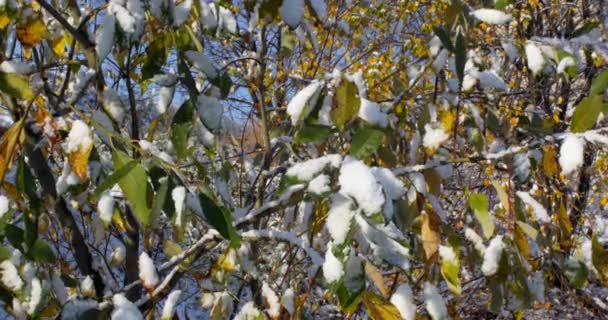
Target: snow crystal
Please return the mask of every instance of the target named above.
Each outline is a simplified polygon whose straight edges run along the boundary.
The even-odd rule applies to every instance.
[[[490,242],[488,246],[485,250],[483,261],[481,269],[485,276],[490,276],[494,275],[498,271],[500,259],[502,255],[503,250],[505,246],[502,240],[502,236],[499,235],[493,238]]]
[[[296,163],[286,171],[286,176],[294,177],[301,181],[309,181],[324,169],[328,166],[334,167],[335,168],[339,167],[342,160],[342,156],[338,154],[330,154],[314,159],[309,160],[302,162]]]
[[[281,17],[290,27],[295,28],[299,25],[302,18],[304,14],[304,0],[284,0],[279,10]]]
[[[220,100],[214,97],[203,95],[199,95],[197,99],[198,111],[199,116],[204,125],[210,130],[214,130],[220,128],[224,108]]]
[[[351,200],[339,194],[335,194],[331,196],[330,208],[328,213],[326,226],[334,243],[339,244],[345,243],[344,242],[351,226],[352,219],[355,213],[351,208],[353,204]]]
[[[93,280],[88,274],[83,280],[80,285],[80,290],[83,295],[87,297],[94,297],[96,294],[96,292]]]
[[[483,239],[472,229],[467,227],[465,230],[465,238],[474,244],[475,249],[481,254],[483,255],[484,254],[486,249],[484,244],[483,243]]]
[[[449,139],[449,135],[445,131],[443,128],[439,127],[435,128],[430,124],[425,124],[425,133],[423,139],[423,144],[427,149],[431,150],[435,150],[440,147],[442,143]]]
[[[257,309],[252,301],[251,301],[244,304],[239,313],[235,316],[234,320],[253,320],[261,318],[259,317],[264,317],[262,313]]]
[[[425,282],[423,292],[427,311],[433,320],[440,320],[448,318],[447,308],[439,291],[435,286],[428,282]]]
[[[68,153],[70,153],[89,149],[92,146],[93,142],[91,135],[91,130],[85,122],[81,120],[76,120],[72,123],[72,127],[68,135],[67,140],[67,144],[65,150]]]
[[[559,163],[562,171],[562,175],[568,175],[576,171],[583,165],[584,159],[584,142],[583,138],[573,134],[569,134],[564,140],[561,146],[560,151]]]
[[[190,50],[185,52],[186,58],[197,68],[205,74],[208,79],[214,79],[218,76],[218,72],[214,64],[204,53]]]
[[[531,42],[527,42],[525,46],[525,53],[527,58],[528,68],[532,71],[534,75],[536,75],[543,70],[545,63],[545,59],[542,52],[538,46]]]
[[[3,195],[0,195],[0,218],[1,218],[8,212],[10,208],[9,206],[9,202],[8,198]]]
[[[576,66],[576,62],[572,57],[568,56],[567,56],[560,61],[557,68],[557,73],[560,74],[565,73],[566,69],[569,67]]]
[[[439,254],[442,260],[448,262],[456,263],[457,259],[457,255],[456,254],[451,246],[446,246],[440,245],[439,248]]]
[[[322,174],[315,178],[310,181],[307,188],[308,191],[315,194],[321,195],[330,191],[331,191],[331,189],[329,185],[330,181],[330,179],[328,175]]]
[[[310,84],[300,91],[292,98],[288,104],[286,109],[287,113],[291,118],[293,126],[306,118],[312,110],[315,105],[324,82],[315,80]]]
[[[413,293],[411,288],[408,284],[404,283],[397,288],[391,297],[390,301],[398,310],[403,320],[415,320],[416,316],[416,305],[414,302],[414,298]]]
[[[359,207],[368,215],[374,214],[380,212],[385,202],[385,198],[381,186],[376,179],[371,169],[361,161],[348,156],[344,161],[340,169],[339,182],[341,187],[339,192],[355,199]]]
[[[472,15],[477,19],[483,22],[490,24],[504,24],[509,22],[512,20],[512,16],[503,12],[499,10],[493,9],[479,9],[472,12]]]
[[[96,31],[95,38],[96,48],[95,46],[96,53],[100,62],[104,60],[111,51],[114,43],[114,37],[116,20],[114,15],[110,13],[106,13],[104,17],[100,28]]]
[[[278,297],[274,291],[270,287],[266,281],[264,281],[262,287],[262,295],[264,298],[268,307],[267,307],[266,311],[271,318],[275,318],[279,317],[281,308]]]
[[[139,277],[142,282],[142,284],[145,288],[152,289],[158,284],[159,280],[157,272],[155,267],[154,262],[148,255],[146,252],[142,252],[139,258],[139,263],[138,261],[139,269]]]
[[[35,71],[35,67],[29,63],[28,62],[13,60],[7,60],[0,63],[0,72],[9,73],[27,74],[31,73]]]
[[[325,261],[322,266],[323,270],[324,277],[327,283],[332,283],[336,282],[340,280],[344,274],[344,268],[342,262],[335,257],[332,251],[331,245],[329,245],[325,255]]]
[[[532,208],[536,218],[539,222],[546,223],[550,223],[551,219],[548,214],[545,208],[538,202],[527,192],[517,191],[516,194],[524,203]]]
[[[114,310],[111,314],[111,320],[143,320],[143,316],[137,307],[132,303],[122,294],[117,294],[112,297],[112,301],[114,306]]]
[[[282,303],[283,305],[290,315],[293,315],[295,311],[295,302],[294,291],[292,288],[288,288],[284,293],[282,297]]]
[[[161,318],[162,319],[172,319],[175,312],[175,307],[179,299],[181,294],[181,290],[173,290],[168,296],[163,307]]]
[[[17,269],[13,263],[9,260],[5,260],[0,263],[0,273],[1,277],[0,280],[5,287],[13,291],[19,290],[23,287],[24,283],[19,274]]]
[[[105,111],[120,125],[124,118],[124,112],[125,110],[122,99],[118,93],[113,89],[109,87],[106,87],[103,92],[102,96],[103,106]]]
[[[388,121],[387,114],[383,111],[378,103],[362,98],[359,110],[358,116],[370,124],[378,127],[385,128],[388,126]]]
[[[178,27],[185,23],[188,18],[192,7],[193,1],[194,0],[185,0],[180,3],[180,4],[176,6],[173,12],[173,26]]]

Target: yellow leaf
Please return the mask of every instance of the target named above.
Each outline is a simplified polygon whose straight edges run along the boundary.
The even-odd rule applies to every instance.
[[[384,279],[381,272],[372,264],[366,261],[365,266],[365,271],[367,275],[367,276],[381,293],[384,297],[388,297],[390,293],[390,289],[385,285]]]
[[[10,19],[6,11],[1,14],[0,15],[0,29],[5,29],[8,24],[10,23]]]
[[[30,48],[37,44],[42,40],[46,30],[46,27],[41,17],[39,16],[37,17],[28,19],[23,23],[18,24],[16,28],[16,33],[18,38],[22,45],[26,48]]]
[[[23,121],[18,121],[10,128],[4,133],[1,139],[0,144],[0,182],[3,182],[4,177],[7,170],[11,168],[14,155],[18,150],[18,148],[24,143],[25,135],[23,130]]]
[[[362,301],[365,306],[367,310],[367,314],[371,320],[376,320],[400,320],[401,316],[397,308],[393,304],[379,296],[371,292],[366,291],[363,296]]]
[[[62,57],[65,53],[65,47],[67,43],[66,41],[66,37],[62,35],[62,36],[56,38],[51,40],[51,47],[54,54],[58,57]]]
[[[548,145],[547,145],[542,149],[544,150],[543,161],[543,168],[547,176],[551,177],[556,176],[559,172],[559,167],[557,162],[556,153],[555,147]]]
[[[93,145],[89,143],[89,146],[85,148],[81,147],[77,150],[73,152],[68,155],[68,160],[73,171],[81,180],[85,180],[87,177],[89,156],[92,150]]]
[[[170,257],[172,257],[178,255],[182,252],[182,248],[176,243],[170,240],[165,240],[163,243],[163,250],[166,255]]]
[[[434,257],[437,253],[439,247],[440,239],[439,230],[440,220],[438,216],[433,212],[427,210],[426,214],[421,215],[421,236],[425,253],[427,260],[429,260]]]

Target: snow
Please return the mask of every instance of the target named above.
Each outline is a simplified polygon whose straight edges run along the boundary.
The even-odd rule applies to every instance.
[[[404,270],[408,270],[410,268],[409,255],[410,257],[409,249],[405,247],[398,242],[389,237],[386,229],[381,231],[369,224],[365,218],[362,215],[358,214],[354,217],[361,233],[369,245],[373,250],[375,255],[392,264]]]
[[[200,16],[199,18],[202,25],[207,29],[213,29],[217,27],[218,23],[217,19],[215,15],[215,4],[213,3],[210,4],[205,1],[200,1],[200,7],[201,7],[200,11]]]
[[[447,308],[439,291],[435,286],[428,282],[425,282],[423,292],[424,297],[427,311],[433,320],[442,320],[448,318]]]
[[[503,12],[499,10],[493,9],[479,9],[472,12],[472,15],[477,19],[483,22],[490,24],[504,24],[510,22],[512,19],[512,15]]]
[[[560,74],[566,73],[565,72],[568,67],[576,66],[577,65],[575,60],[572,57],[568,56],[567,56],[560,61],[557,68],[557,73]]]
[[[55,296],[60,304],[64,305],[67,301],[69,296],[68,295],[67,289],[58,272],[54,272],[51,279],[51,285],[52,291]]]
[[[362,98],[359,110],[358,116],[370,124],[378,127],[385,128],[388,126],[388,121],[387,114],[383,111],[378,103]]]
[[[43,295],[41,281],[36,277],[32,279],[29,288],[29,295],[27,299],[27,313],[30,315],[34,315],[40,304]]]
[[[537,221],[544,223],[550,223],[551,219],[548,214],[545,208],[538,202],[527,192],[517,191],[516,193],[519,198],[528,206],[532,208]]]
[[[174,86],[169,86],[167,87],[161,87],[158,94],[158,102],[155,106],[158,114],[164,114],[167,110],[167,109],[170,105],[173,99],[175,88]]]
[[[178,78],[173,74],[167,73],[159,73],[150,78],[150,81],[160,86],[169,87],[174,86],[177,82]]]
[[[109,87],[106,87],[103,92],[102,97],[103,105],[104,109],[110,116],[110,117],[120,125],[124,119],[124,115],[125,109],[122,99],[118,93],[113,89]]]
[[[498,270],[501,256],[502,256],[502,252],[505,246],[502,240],[502,236],[498,235],[491,240],[488,246],[485,250],[483,261],[481,269],[483,274],[486,276],[491,276],[495,274]]]
[[[402,197],[406,192],[403,182],[398,178],[395,175],[392,171],[386,168],[374,167],[370,169],[375,178],[381,185],[387,197],[393,200],[396,200]]]
[[[430,124],[425,124],[425,133],[423,139],[423,145],[428,149],[433,151],[440,147],[443,143],[449,139],[449,135],[445,131],[443,128],[439,127],[435,128]]]
[[[467,227],[465,230],[465,238],[469,241],[473,243],[476,250],[482,255],[484,254],[486,249],[484,244],[483,243],[483,239],[472,229]]]
[[[416,305],[414,301],[413,293],[411,288],[406,282],[397,288],[391,297],[390,301],[399,311],[403,320],[415,320],[416,316]]]
[[[9,201],[7,197],[3,195],[0,195],[0,218],[1,218],[8,212],[10,208],[9,205]]]
[[[225,29],[229,32],[233,34],[237,33],[237,25],[236,20],[234,16],[231,11],[225,8],[220,6],[219,11],[219,16],[218,23]]]
[[[157,272],[155,267],[154,262],[148,255],[146,252],[142,252],[139,258],[138,264],[139,268],[139,277],[142,282],[143,286],[148,289],[152,289],[158,284],[159,280]]]
[[[451,246],[446,246],[440,245],[439,248],[439,254],[442,260],[446,262],[450,262],[456,264],[458,259],[456,254]]]
[[[342,244],[346,239],[346,237],[350,229],[355,212],[351,209],[353,205],[351,200],[339,194],[333,194],[330,199],[330,207],[327,218],[326,226],[332,239],[335,244]]]
[[[344,273],[344,268],[342,262],[335,257],[332,251],[332,247],[333,246],[329,245],[325,255],[325,261],[322,266],[324,278],[325,278],[326,282],[330,284],[339,281],[343,277]]]
[[[291,118],[293,126],[306,118],[315,106],[317,99],[322,88],[325,83],[321,81],[315,80],[310,84],[300,91],[292,98],[288,104],[286,109],[287,113]]]
[[[116,246],[111,255],[111,260],[114,265],[121,266],[124,261],[126,257],[126,251],[125,247],[121,244],[120,244]]]
[[[180,4],[176,6],[173,12],[173,26],[178,27],[185,23],[188,18],[192,7],[193,1],[194,0],[185,0],[180,3]]]
[[[516,60],[520,57],[519,52],[517,48],[513,43],[513,41],[503,41],[501,44],[503,49],[505,52],[507,56],[512,62]]]
[[[443,69],[448,58],[449,52],[447,49],[442,49],[437,56],[433,62],[433,68],[435,72],[436,73],[437,73],[442,69]]]
[[[114,198],[108,193],[110,192],[105,192],[100,198],[97,205],[98,213],[101,220],[106,224],[110,223],[113,215],[114,209]]]
[[[331,189],[329,185],[330,181],[330,177],[328,175],[322,174],[315,178],[310,181],[307,188],[307,191],[318,195],[321,195],[330,191],[331,191]]]
[[[220,129],[224,109],[222,104],[220,100],[214,97],[203,95],[199,95],[197,99],[198,111],[199,116],[204,125],[210,130]]]
[[[9,260],[5,260],[0,263],[0,276],[1,274],[0,280],[5,287],[13,291],[18,291],[23,287],[24,283],[19,274],[17,269],[13,263]]]
[[[292,28],[296,28],[299,24],[304,14],[304,0],[284,0],[279,10],[280,15],[283,20],[288,25]]]
[[[335,168],[339,167],[342,161],[342,156],[338,154],[330,154],[314,159],[309,160],[302,162],[296,163],[286,171],[286,176],[294,177],[301,181],[309,181],[328,166]]]
[[[73,299],[68,301],[62,308],[61,313],[61,320],[68,320],[77,319],[83,317],[85,312],[93,308],[98,308],[98,302],[90,299]]]
[[[497,75],[492,71],[484,71],[476,73],[476,75],[482,88],[485,89],[494,89],[504,91],[508,91],[508,88],[504,80]]]
[[[194,66],[205,74],[208,79],[214,79],[218,76],[218,72],[214,64],[204,53],[190,50],[185,52],[186,57]]]
[[[90,128],[84,121],[80,120],[75,120],[72,124],[72,126],[67,138],[67,142],[65,150],[68,153],[76,152],[80,151],[87,150],[92,146],[93,142]]]
[[[123,31],[130,34],[135,32],[137,23],[135,17],[130,14],[129,10],[123,6],[124,2],[119,0],[110,0],[108,7],[108,12],[114,15],[119,25]]]
[[[95,297],[96,293],[93,280],[88,274],[83,280],[80,285],[80,290],[83,296],[90,297],[92,298]]]
[[[354,159],[348,155],[343,162],[340,171],[339,177],[340,193],[354,198],[358,205],[366,214],[371,215],[381,211],[385,201],[384,193],[381,186],[376,179],[371,169],[361,161]]]
[[[327,19],[328,14],[327,13],[327,6],[324,0],[310,0],[310,4],[314,11],[317,17],[324,23]]]
[[[56,189],[57,193],[61,195],[66,192],[69,186],[79,184],[80,180],[78,176],[73,173],[69,164],[66,160],[63,168],[62,175],[56,180]]]
[[[162,20],[164,15],[164,11],[166,11],[169,5],[167,0],[150,0],[149,3],[149,7],[151,12],[153,16],[160,20]]]
[[[184,221],[183,216],[184,212],[184,208],[186,196],[186,190],[184,186],[179,186],[174,188],[171,193],[172,199],[174,203],[175,209],[175,224],[178,226],[182,226]]]
[[[95,41],[96,45],[95,47],[96,53],[100,63],[104,60],[111,51],[114,43],[114,39],[116,19],[114,15],[108,12],[104,17],[100,28],[96,32],[95,37]]]
[[[527,42],[525,46],[525,52],[527,59],[528,68],[531,70],[534,75],[536,75],[542,71],[544,67],[545,63],[545,59],[540,48],[531,42]]]
[[[276,294],[270,287],[266,281],[263,281],[262,290],[262,295],[267,305],[266,311],[271,318],[275,318],[279,317],[281,309],[281,305],[280,305],[278,296]]]
[[[132,303],[122,294],[117,294],[112,297],[114,308],[111,314],[111,320],[143,320],[143,316],[137,307]]]
[[[569,134],[563,141],[560,149],[560,153],[559,162],[561,169],[561,173],[564,175],[568,175],[576,171],[583,165],[584,159],[584,140],[579,136],[573,134]]]
[[[243,306],[239,312],[235,317],[234,320],[255,320],[260,319],[260,317],[264,318],[264,316],[255,306],[253,301],[250,301],[243,305]]]
[[[175,307],[179,299],[181,294],[181,290],[173,290],[168,296],[163,307],[161,318],[163,320],[168,320],[172,319],[175,312]]]
[[[11,60],[7,60],[0,63],[0,72],[7,73],[29,74],[35,71],[35,67],[29,63],[24,61]]]
[[[295,297],[293,288],[289,287],[284,293],[282,297],[282,303],[283,305],[290,315],[294,315],[295,309]]]

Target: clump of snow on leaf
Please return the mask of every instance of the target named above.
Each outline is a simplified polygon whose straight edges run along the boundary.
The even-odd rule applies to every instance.
[[[95,48],[99,61],[103,61],[110,52],[114,43],[114,37],[116,20],[114,15],[108,12],[104,17],[101,27],[96,31],[95,38],[96,47]]]
[[[203,95],[199,95],[197,99],[198,111],[199,116],[204,125],[211,130],[219,129],[221,125],[221,121],[224,109],[222,104],[220,100],[214,97]]]
[[[534,213],[537,220],[543,223],[550,223],[551,220],[545,208],[531,196],[528,192],[518,191],[516,194],[524,203],[532,208]]]
[[[214,64],[204,53],[196,51],[186,51],[185,54],[186,58],[198,69],[202,71],[209,79],[214,79],[218,76],[218,72]]]
[[[304,0],[284,0],[281,5],[279,9],[280,16],[290,27],[295,28],[299,25],[302,18],[304,14]]]
[[[90,297],[91,298],[95,297],[96,293],[96,292],[93,280],[91,277],[87,275],[81,283],[80,286],[81,293],[86,297]]]
[[[439,248],[439,254],[442,260],[448,262],[456,263],[458,258],[455,252],[451,246],[446,246],[440,245]]]
[[[398,310],[401,315],[401,318],[405,320],[415,320],[416,316],[416,305],[414,301],[413,293],[411,288],[406,282],[397,288],[391,297],[390,301]]]
[[[342,161],[342,156],[338,154],[332,154],[309,160],[301,162],[295,164],[287,170],[286,175],[292,177],[294,177],[301,181],[309,181],[324,169],[328,166],[330,166],[335,168],[339,167]]]
[[[491,24],[504,24],[509,22],[512,20],[512,16],[499,10],[493,9],[479,9],[472,12],[472,15],[477,19],[486,23]]]
[[[438,125],[435,127],[430,124],[425,124],[425,133],[423,139],[423,144],[427,149],[431,150],[435,150],[440,147],[443,143],[449,139],[449,135],[445,131],[445,130]]]
[[[306,118],[312,110],[317,100],[322,87],[323,87],[324,82],[316,80],[310,84],[300,91],[292,98],[288,104],[286,109],[287,113],[291,118],[293,126]]]
[[[330,191],[331,191],[331,189],[329,185],[330,181],[330,179],[328,175],[322,174],[315,178],[310,181],[307,188],[308,191],[315,194],[321,195]]]
[[[263,316],[259,309],[257,309],[252,301],[250,301],[243,305],[243,306],[239,312],[235,317],[234,319],[237,320],[256,320]]]
[[[385,200],[382,188],[376,179],[371,169],[361,161],[348,156],[345,159],[341,167],[339,177],[340,193],[354,198],[358,205],[365,213],[370,215],[380,212],[383,206]]]
[[[187,20],[191,10],[193,2],[193,0],[185,0],[180,3],[180,4],[176,6],[173,12],[173,25],[177,27],[177,26],[181,26]]]
[[[479,253],[483,255],[485,252],[486,247],[485,246],[483,242],[483,239],[472,229],[467,227],[465,230],[465,237],[468,241],[472,242],[475,248]]]
[[[113,89],[109,87],[106,87],[103,92],[102,97],[103,104],[104,110],[119,124],[123,122],[124,116],[124,107],[123,102],[119,94]]]
[[[77,120],[72,123],[72,127],[68,135],[67,140],[65,151],[69,153],[74,152],[81,150],[86,150],[92,146],[93,142],[90,128],[83,120]]]
[[[114,308],[111,314],[111,320],[143,320],[143,317],[139,309],[122,294],[117,294],[112,297]]]
[[[583,138],[573,134],[569,134],[564,140],[561,146],[560,151],[559,163],[561,168],[562,175],[568,175],[578,170],[582,166],[584,159],[584,142]]]
[[[7,197],[3,195],[0,195],[0,218],[9,211],[9,201]]]
[[[370,124],[378,127],[385,128],[388,126],[388,121],[387,114],[383,111],[378,103],[362,98],[359,110],[358,116]]]
[[[159,280],[157,272],[155,267],[154,262],[148,255],[146,252],[142,252],[139,258],[138,264],[139,268],[139,277],[144,287],[150,289],[154,288],[158,284]]]
[[[331,197],[326,226],[335,244],[342,244],[345,240],[349,230],[355,213],[352,209],[353,204],[350,199],[339,194],[336,194]]]
[[[525,51],[527,59],[528,67],[533,73],[535,76],[543,70],[545,63],[545,59],[541,50],[538,46],[531,42],[527,42],[525,46]]]
[[[481,269],[483,274],[486,276],[490,276],[494,275],[498,271],[500,260],[503,250],[505,246],[502,240],[502,236],[496,236],[491,240],[484,253],[483,261]]]
[[[163,307],[161,319],[165,320],[169,320],[172,319],[175,312],[175,307],[179,299],[181,294],[181,290],[173,290],[168,296]]]
[[[264,281],[262,287],[262,295],[267,305],[266,312],[273,318],[277,318],[280,314],[281,306],[279,302],[279,299],[275,292],[271,289],[267,282]]]
[[[114,209],[114,199],[108,192],[104,192],[98,202],[97,207],[99,216],[101,220],[105,223],[110,223],[113,215]]]
[[[283,305],[290,315],[293,315],[295,311],[295,297],[293,288],[288,288],[284,293],[282,297],[282,303]]]
[[[435,286],[428,282],[425,282],[423,292],[426,308],[429,314],[433,320],[440,320],[448,318],[447,308],[439,291]]]
[[[344,274],[344,267],[342,262],[336,258],[332,251],[332,247],[330,243],[326,252],[325,257],[325,261],[322,266],[323,272],[324,277],[327,283],[333,283],[340,280]]]
[[[12,73],[25,74],[33,72],[35,69],[35,67],[29,63],[21,61],[15,60],[6,60],[1,63],[0,64],[0,72],[8,73]]]
[[[19,274],[17,269],[13,263],[9,260],[5,260],[0,263],[0,273],[1,277],[0,279],[3,285],[7,288],[13,291],[19,290],[23,287],[24,283]]]

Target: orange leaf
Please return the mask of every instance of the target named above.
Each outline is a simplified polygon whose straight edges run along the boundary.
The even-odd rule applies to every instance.
[[[25,21],[25,23],[20,23],[16,28],[16,33],[18,38],[22,45],[26,48],[30,48],[37,44],[42,40],[46,30],[46,27],[41,17],[39,16],[35,18],[30,18]]]
[[[18,149],[23,143],[25,139],[25,135],[23,131],[23,121],[18,121],[10,128],[3,134],[0,143],[0,182],[2,182],[4,178],[6,171],[11,168],[14,155],[18,150]]]
[[[86,148],[80,147],[78,150],[73,152],[68,155],[68,159],[73,172],[82,180],[85,180],[87,177],[89,156],[92,150],[92,143]]]

